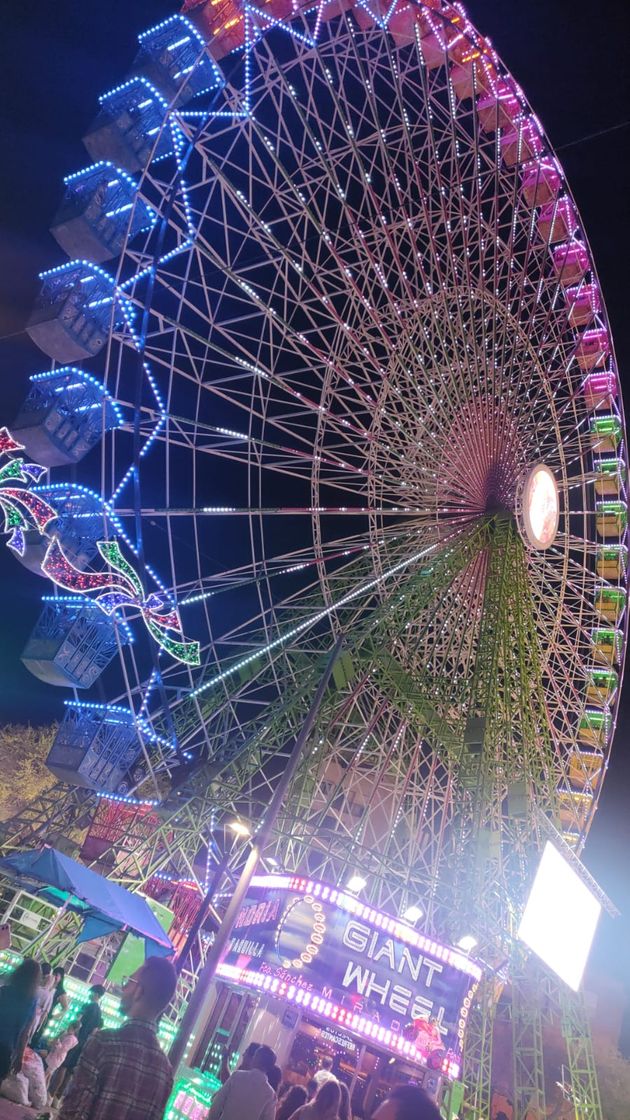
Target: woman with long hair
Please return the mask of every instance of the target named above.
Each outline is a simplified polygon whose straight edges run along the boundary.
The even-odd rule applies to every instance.
[[[420,1087],[409,1084],[397,1086],[391,1090],[385,1099],[372,1115],[372,1120],[441,1120],[439,1110],[434,1103]]]
[[[31,1048],[37,1049],[42,1046],[43,1037],[56,1012],[63,1014],[69,1006],[69,1001],[65,986],[65,969],[61,966],[56,966],[52,971],[52,998],[50,1010],[40,1023],[30,1043]]]
[[[299,1108],[307,1102],[307,1094],[306,1090],[303,1086],[295,1085],[289,1088],[279,1101],[277,1107],[275,1120],[289,1120]]]
[[[341,1096],[338,1115],[339,1115],[339,1120],[352,1120],[351,1098],[348,1086],[340,1080],[339,1085]]]
[[[328,1080],[321,1085],[314,1099],[297,1110],[289,1120],[339,1120],[339,1110],[341,1098],[341,1089],[337,1080]]]
[[[21,1068],[24,1051],[31,1031],[37,1008],[36,996],[41,980],[41,969],[39,963],[27,957],[9,976],[5,984],[0,990],[0,1081],[12,1070],[18,1072]]]

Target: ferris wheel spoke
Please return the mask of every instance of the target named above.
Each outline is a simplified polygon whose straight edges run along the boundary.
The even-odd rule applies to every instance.
[[[371,615],[376,611],[376,617],[380,610],[391,610],[388,604],[392,597],[385,599],[382,608],[370,603],[373,592],[381,585],[408,569],[413,569],[419,560],[435,554],[435,544],[401,560],[380,578],[372,580],[341,595],[337,601],[330,606],[309,611],[304,605],[304,592],[297,598],[302,607],[296,621],[295,605],[289,600],[286,609],[294,624],[257,649],[256,653],[242,658],[238,656],[239,643],[243,642],[243,648],[250,649],[256,644],[251,622],[245,626],[243,637],[239,638],[239,627],[222,640],[232,651],[233,661],[229,666],[211,674],[210,678],[197,685],[190,693],[190,697],[194,698],[221,684],[228,678],[233,677],[249,664],[276,654],[301,635],[308,635],[321,621],[334,617],[343,624],[342,610],[346,615],[345,622],[350,622],[346,609],[350,607],[357,614],[352,629],[356,631],[359,619],[363,619],[369,630],[373,630],[374,622]],[[283,612],[281,604],[275,603],[272,608],[273,619],[282,619]],[[213,659],[216,653],[216,640],[211,651]],[[277,624],[273,623],[272,632],[266,631],[272,635]],[[300,617],[302,613],[307,613],[307,618]]]

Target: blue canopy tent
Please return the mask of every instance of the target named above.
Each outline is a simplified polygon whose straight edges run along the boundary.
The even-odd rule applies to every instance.
[[[0,860],[0,872],[14,880],[26,890],[79,915],[83,926],[76,940],[83,942],[118,931],[134,933],[145,940],[146,955],[167,956],[175,952],[174,946],[144,898],[127,890],[51,847],[45,846],[40,849],[16,852]]]

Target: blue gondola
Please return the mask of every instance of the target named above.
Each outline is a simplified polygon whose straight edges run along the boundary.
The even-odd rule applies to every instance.
[[[141,729],[137,726],[132,712],[121,706],[95,704],[71,701],[66,704],[66,712],[46,761],[47,768],[64,782],[105,792],[115,792],[142,751]]]
[[[100,97],[101,110],[84,139],[84,143],[93,161],[108,160],[132,173],[142,170],[150,160],[159,160],[175,154],[182,135],[172,122],[163,127],[168,107],[167,101],[152,84],[142,77],[134,77]]]
[[[136,183],[127,173],[108,161],[101,161],[66,177],[64,198],[51,227],[51,233],[70,258],[85,258],[98,263],[118,255],[127,240],[131,240],[141,232],[152,228],[157,218],[156,211],[138,195]]]
[[[122,411],[97,379],[84,371],[73,367],[63,367],[30,376],[31,388],[11,429],[34,461],[47,467],[76,464],[99,442],[103,433],[122,425]]]
[[[140,50],[132,68],[134,74],[145,77],[171,102],[176,95],[178,106],[198,95],[215,90],[224,83],[218,67],[208,53],[203,38],[190,21],[181,15],[173,15],[139,35]]]
[[[125,623],[105,614],[95,603],[81,596],[44,596],[42,612],[25,646],[21,659],[26,668],[39,679],[50,684],[67,687],[88,688],[95,682],[117,653],[120,644],[125,645],[131,640],[130,630]]]
[[[34,343],[52,358],[64,364],[92,357],[100,351],[106,342],[111,324],[117,329],[132,317],[131,304],[118,292],[113,278],[97,265],[85,260],[75,260],[40,274],[42,287],[26,329]]]

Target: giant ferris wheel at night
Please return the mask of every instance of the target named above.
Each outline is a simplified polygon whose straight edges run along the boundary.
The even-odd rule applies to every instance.
[[[594,813],[610,750],[624,651],[627,504],[624,426],[612,341],[586,234],[557,159],[521,90],[458,4],[337,0],[312,6],[276,0],[259,5],[197,3],[144,33],[133,72],[106,94],[86,141],[90,165],[69,175],[52,232],[69,259],[43,273],[41,295],[27,330],[52,363],[36,368],[23,409],[5,437],[0,497],[18,558],[50,580],[40,621],[23,655],[35,675],[73,690],[49,762],[60,785],[13,824],[12,844],[56,830],[71,813],[84,820],[120,881],[139,886],[161,874],[196,881],[216,823],[233,813],[256,822],[270,798],[338,635],[344,645],[267,855],[285,868],[337,884],[359,875],[369,903],[395,915],[419,903],[427,933],[452,942],[470,930],[494,972],[511,960],[514,1048],[538,1030],[535,1011],[519,1013],[519,970],[511,948],[533,868],[548,835],[579,855]],[[466,1069],[476,1115],[486,1115],[491,1072],[487,1020],[497,1012],[489,987],[471,1018]],[[566,1040],[581,1118],[600,1117],[587,1041],[573,1021]],[[539,1057],[513,1066],[516,1109],[545,1096]]]

